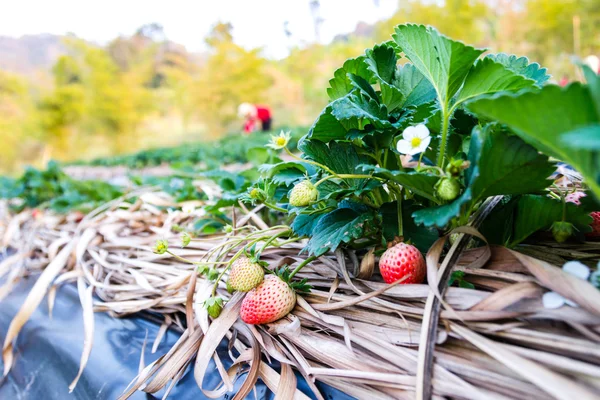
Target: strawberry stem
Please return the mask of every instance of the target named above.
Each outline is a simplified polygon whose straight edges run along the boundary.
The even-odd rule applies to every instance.
[[[399,236],[402,237],[404,236],[403,231],[403,225],[402,204],[402,190],[401,188],[397,201],[398,222],[398,226]]]
[[[264,205],[276,211],[287,213],[289,211],[285,209],[270,203],[265,201],[266,202],[263,202]]]
[[[337,176],[337,174],[332,170],[326,166],[317,162],[314,161],[301,158],[292,153],[287,147],[284,147],[285,151],[292,157],[302,162],[317,166],[321,168],[331,174]]]
[[[384,179],[370,175],[358,174],[339,174],[335,175],[330,175],[323,178],[314,184],[315,188],[317,187],[322,183],[330,179],[336,178],[347,179],[378,179],[376,180],[384,181]]]
[[[311,256],[298,265],[290,274],[289,277],[290,282],[292,278],[305,266],[316,259],[318,258],[315,256]]]

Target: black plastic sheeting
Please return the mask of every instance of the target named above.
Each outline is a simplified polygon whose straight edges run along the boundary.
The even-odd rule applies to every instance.
[[[117,398],[137,375],[143,343],[147,332],[148,338],[145,355],[146,365],[166,353],[179,337],[179,333],[169,330],[165,335],[155,354],[151,354],[151,347],[160,325],[142,317],[115,319],[103,313],[95,313],[94,344],[89,361],[73,394],[68,394],[68,387],[78,372],[84,339],[82,312],[75,285],[66,284],[59,289],[51,318],[48,312],[48,305],[45,298],[24,326],[15,344],[15,361],[10,373],[0,385],[0,399],[44,400],[83,399],[97,400]],[[0,303],[0,338],[3,344],[10,322],[21,306],[35,280],[30,278],[21,281],[11,294]],[[169,395],[170,399],[206,399],[194,380],[192,365]],[[317,383],[326,399],[346,400],[352,398],[334,389]],[[273,395],[259,379],[256,393],[257,399],[274,399]],[[205,378],[205,388],[215,388],[221,379],[216,370]],[[164,391],[153,394],[136,392],[131,399],[161,399]],[[315,398],[304,380],[297,374],[299,388],[310,397]],[[224,361],[229,359],[224,342],[218,350]],[[255,399],[252,391],[246,399]],[[233,397],[231,393],[223,397],[228,400]],[[0,360],[0,373],[3,367]],[[243,378],[236,385],[241,385]]]

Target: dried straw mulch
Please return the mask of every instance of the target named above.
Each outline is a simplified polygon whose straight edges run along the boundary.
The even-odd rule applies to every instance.
[[[4,373],[8,373],[14,361],[12,343],[35,308],[46,295],[51,308],[58,285],[76,281],[84,314],[85,332],[80,374],[84,369],[93,344],[94,312],[106,312],[116,317],[140,312],[151,313],[164,321],[152,346],[154,350],[168,328],[180,329],[182,336],[169,352],[143,368],[135,381],[123,392],[123,399],[140,389],[152,394],[167,386],[167,394],[192,362],[198,385],[209,398],[218,398],[233,390],[233,383],[239,376],[246,380],[234,399],[245,398],[259,378],[281,399],[307,399],[297,388],[293,367],[306,377],[317,398],[322,398],[313,383],[317,379],[360,399],[456,398],[461,399],[596,399],[600,397],[600,292],[589,283],[562,272],[559,260],[578,258],[596,261],[600,255],[599,243],[573,247],[522,246],[516,252],[500,247],[485,247],[461,252],[468,235],[455,243],[441,260],[444,238],[428,253],[428,285],[385,285],[373,273],[376,263],[372,253],[360,257],[344,250],[318,258],[299,273],[314,287],[311,294],[298,299],[297,307],[287,318],[266,326],[247,326],[238,319],[241,294],[229,295],[222,284],[217,292],[229,301],[219,318],[211,321],[201,303],[210,295],[212,283],[195,273],[195,267],[167,254],[157,255],[150,250],[157,239],[168,239],[177,256],[199,262],[225,262],[254,239],[269,234],[280,234],[261,255],[272,268],[300,263],[307,257],[299,254],[303,241],[288,241],[286,226],[269,228],[259,216],[259,208],[238,214],[234,233],[199,237],[183,250],[179,245],[179,236],[170,229],[175,225],[184,226],[199,216],[181,211],[164,211],[173,202],[164,194],[148,191],[134,201],[119,199],[77,221],[77,215],[59,216],[48,214],[33,219],[29,210],[15,216],[4,211],[0,246],[17,250],[0,264],[0,275],[5,283],[0,288],[0,302],[22,276],[39,274],[37,282],[8,329],[3,348]],[[579,305],[550,310],[543,307],[541,297],[549,289],[559,293]],[[462,270],[477,289],[446,287],[450,270]],[[234,365],[227,370],[214,351],[222,340],[228,338]],[[206,388],[203,381],[212,359],[223,379],[220,387]],[[268,365],[271,359],[282,364],[280,373]],[[526,254],[542,254],[544,260]],[[471,227],[465,233],[476,233]]]

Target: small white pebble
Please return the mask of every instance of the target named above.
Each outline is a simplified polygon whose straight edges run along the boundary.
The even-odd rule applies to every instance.
[[[554,309],[562,307],[565,303],[565,298],[561,295],[555,292],[548,292],[543,295],[543,303],[544,307],[550,309]]]
[[[564,271],[583,280],[587,280],[590,274],[590,271],[588,267],[582,263],[578,261],[569,261],[563,265],[563,271]]]

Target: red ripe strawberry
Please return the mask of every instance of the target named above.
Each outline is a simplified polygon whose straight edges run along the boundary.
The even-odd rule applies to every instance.
[[[593,220],[591,224],[590,225],[592,228],[592,232],[586,233],[586,237],[592,238],[596,238],[600,237],[600,211],[596,211],[596,212],[589,213]]]
[[[414,283],[423,283],[426,273],[426,264],[422,255],[416,247],[405,243],[399,243],[385,251],[381,257],[379,263],[379,268],[382,276],[386,283],[391,283],[411,273],[411,277],[402,282],[403,284]]]
[[[240,256],[232,265],[228,283],[231,288],[238,291],[246,292],[254,288],[262,282],[264,277],[264,271],[261,265],[257,262],[245,256]]]
[[[245,323],[252,324],[263,324],[275,321],[284,317],[293,309],[296,303],[296,294],[289,285],[276,275],[267,275],[261,284],[247,293],[242,303],[240,314],[241,318]]]

